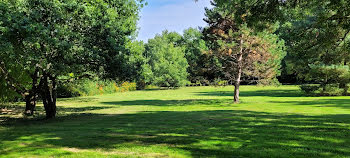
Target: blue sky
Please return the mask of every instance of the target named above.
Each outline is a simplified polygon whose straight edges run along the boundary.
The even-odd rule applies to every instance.
[[[194,2],[194,0],[146,0],[149,4],[143,8],[140,15],[142,17],[138,23],[138,27],[140,28],[139,33],[138,40],[142,40],[146,43],[149,38],[153,38],[157,34],[161,33],[162,31],[166,29],[170,31],[175,31],[181,33],[186,29],[190,27],[206,26],[206,24],[203,20],[204,16],[205,18],[204,11],[204,7],[210,7],[210,0],[199,0],[198,2]]]

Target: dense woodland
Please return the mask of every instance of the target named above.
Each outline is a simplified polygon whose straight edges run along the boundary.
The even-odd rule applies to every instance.
[[[206,21],[208,25],[203,28],[189,28],[181,34],[165,30],[146,42],[135,40],[137,35],[137,26],[140,10],[147,3],[141,0],[0,0],[0,101],[26,101],[26,114],[32,115],[38,100],[43,102],[48,119],[56,116],[56,97],[61,96],[73,96],[82,95],[76,91],[85,88],[89,85],[94,88],[112,85],[132,84],[137,89],[141,90],[149,86],[170,87],[218,85],[234,85],[235,89],[234,101],[239,103],[239,85],[244,84],[277,85],[282,84],[300,84],[303,91],[309,95],[348,95],[350,79],[350,35],[350,2],[346,0],[322,0],[314,1],[286,0],[212,0],[213,9],[206,9]]]

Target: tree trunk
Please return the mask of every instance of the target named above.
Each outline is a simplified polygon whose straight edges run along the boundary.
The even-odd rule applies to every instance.
[[[240,84],[236,82],[235,84],[234,95],[234,103],[239,103],[239,88]]]
[[[32,116],[34,113],[35,108],[37,99],[36,94],[30,93],[30,94],[25,96],[26,107],[25,110],[25,115]]]
[[[234,103],[238,103],[240,102],[239,97],[239,89],[241,80],[242,70],[242,66],[243,50],[243,36],[240,41],[240,52],[237,57],[237,71],[235,75],[235,83],[234,87],[235,85],[234,96]]]
[[[238,66],[238,70],[235,78],[235,82],[234,87],[235,85],[234,94],[234,103],[238,103],[240,102],[239,97],[239,92],[240,94],[239,90],[241,79],[242,70],[241,66]],[[239,58],[242,58],[242,55],[240,55],[241,57]]]
[[[57,96],[56,87],[56,79],[54,78],[49,77],[46,75],[44,75],[43,79],[43,83],[42,94],[43,102],[46,114],[46,118],[49,119],[54,118],[56,115],[56,100]]]
[[[25,113],[26,115],[31,116],[35,113],[34,112],[36,105],[38,94],[38,89],[40,85],[37,85],[37,84],[39,77],[39,69],[36,69],[34,73],[34,74],[30,75],[32,76],[32,88],[26,96],[25,94],[25,100],[26,104]]]

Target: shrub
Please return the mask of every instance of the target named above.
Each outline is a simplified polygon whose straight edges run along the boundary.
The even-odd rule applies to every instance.
[[[307,94],[315,94],[318,89],[320,88],[319,85],[304,84],[300,86],[300,89]]]
[[[320,83],[319,89],[320,88],[321,88],[320,92],[317,93],[320,95],[348,95],[349,86],[350,82],[350,67],[346,65],[319,65],[309,64],[310,70],[306,79],[307,80],[314,82]]]
[[[301,85],[300,87],[303,92],[309,95],[320,96],[339,96],[344,95],[344,89],[342,88],[340,88],[339,84],[329,84],[325,85],[317,84],[303,84],[305,85]]]
[[[339,84],[330,84],[326,85],[323,89],[322,88],[318,94],[321,96],[341,96],[343,91],[340,87],[339,89]]]
[[[80,96],[80,95],[72,86],[72,84],[68,84],[62,85],[64,84],[59,84],[57,87],[57,97],[60,98],[67,98]]]
[[[120,92],[135,91],[136,89],[136,83],[124,82],[120,85],[119,89],[120,89],[119,93]]]
[[[212,84],[213,86],[224,87],[222,86],[227,86],[228,85],[228,81],[226,80],[222,80],[218,78],[217,80],[216,78]]]
[[[268,86],[266,85],[273,86],[281,86],[281,84],[278,80],[277,78],[272,78],[274,79],[262,79],[258,80],[257,85],[262,86]]]
[[[115,82],[110,80],[80,80],[82,81],[78,81],[71,83],[67,84],[58,86],[57,93],[60,98],[72,97],[81,96],[92,96],[97,95],[110,94],[120,92],[135,91],[136,89],[136,83],[124,82],[119,85]]]

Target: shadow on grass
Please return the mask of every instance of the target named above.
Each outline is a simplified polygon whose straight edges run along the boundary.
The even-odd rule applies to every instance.
[[[335,107],[339,108],[350,109],[350,96],[349,99],[323,99],[321,98],[316,100],[306,101],[269,101],[272,103],[280,103],[281,105],[285,104],[289,106],[292,105],[309,105],[319,107]]]
[[[257,90],[255,91],[240,91],[240,96],[245,97],[265,96],[268,97],[301,97],[305,95],[300,91],[298,90]],[[233,96],[233,90],[231,91],[222,91],[206,92],[202,92],[196,93],[197,95],[212,96]]]
[[[58,102],[62,101],[77,102],[85,102],[83,103],[88,102],[92,102],[98,100],[97,98],[90,98],[92,97],[88,98],[78,97],[74,97],[72,98],[58,98],[57,102],[58,100]]]
[[[24,106],[12,105],[0,105],[0,125],[5,125],[10,124],[15,122],[26,121],[29,123],[34,120],[41,120],[45,118],[45,111],[43,107],[42,106],[38,106],[35,108],[34,117],[30,116],[28,119],[28,117],[24,117],[23,113],[25,109],[25,107]],[[71,108],[59,106],[57,106],[57,115],[66,116],[64,115],[69,115],[73,113],[83,113],[89,111],[105,109],[114,108],[112,107],[106,107],[108,106],[103,107],[95,106],[77,107]]]
[[[0,155],[5,156],[15,152],[23,152],[29,154],[38,153],[38,150],[49,150],[53,148],[99,149],[106,152],[116,149],[127,147],[131,150],[137,147],[167,147],[167,150],[181,150],[189,152],[194,157],[309,157],[350,157],[350,151],[350,115],[327,115],[321,116],[287,115],[259,112],[232,110],[218,111],[203,111],[181,112],[168,111],[152,112],[144,112],[133,114],[109,115],[90,114],[65,116],[54,120],[17,123],[7,127],[7,130],[0,130]],[[18,145],[10,146],[5,143],[13,141],[22,142],[25,146]],[[162,152],[163,157],[172,156]],[[51,152],[51,156],[61,153]],[[74,154],[68,152],[60,154]]]
[[[128,106],[172,106],[182,106],[201,105],[205,105],[218,106],[227,105],[227,103],[232,103],[232,101],[231,100],[227,100],[219,99],[221,100],[215,99],[191,99],[187,100],[141,100],[125,101],[105,102],[100,102],[103,104],[109,105]]]

